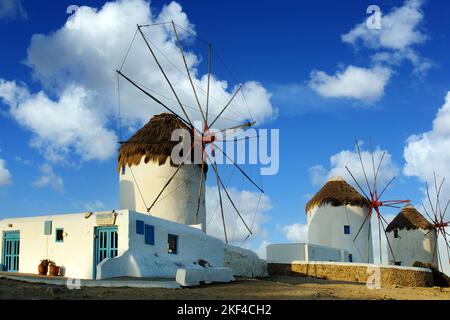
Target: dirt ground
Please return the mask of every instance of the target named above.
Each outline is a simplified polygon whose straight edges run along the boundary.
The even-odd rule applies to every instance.
[[[266,279],[241,279],[229,284],[214,284],[194,288],[176,289],[105,288],[83,288],[79,290],[70,290],[65,287],[40,284],[33,284],[4,279],[0,279],[0,299],[87,299],[151,299],[164,300],[168,299],[199,300],[205,300],[209,299],[218,300],[224,299],[237,300],[268,299],[311,299],[315,300],[322,299],[384,299],[403,300],[407,299],[418,300],[450,300],[450,288],[408,288],[404,287],[390,288],[383,288],[379,290],[370,290],[363,284],[339,282],[306,278],[277,276]]]

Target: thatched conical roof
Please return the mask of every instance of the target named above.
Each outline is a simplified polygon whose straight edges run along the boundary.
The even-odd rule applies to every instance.
[[[329,180],[315,196],[307,203],[306,208],[307,213],[316,206],[321,206],[327,204],[334,206],[350,205],[364,207],[369,205],[369,201],[358,192],[350,185],[346,181],[339,177],[336,177]]]
[[[432,224],[421,214],[417,211],[415,207],[409,204],[403,207],[401,211],[386,228],[386,232],[390,232],[396,229],[405,229],[410,230],[421,229],[426,230],[432,228]]]
[[[144,160],[146,164],[151,161],[162,165],[166,162],[167,158],[171,156],[172,150],[179,142],[171,141],[172,132],[177,129],[184,129],[191,131],[182,121],[172,114],[167,113],[163,113],[158,115],[153,116],[145,126],[139,130],[125,143],[119,148],[118,163],[119,172],[123,166],[139,165],[143,156],[145,156]],[[207,169],[207,165],[205,165],[205,172]],[[191,152],[193,158],[193,152]]]

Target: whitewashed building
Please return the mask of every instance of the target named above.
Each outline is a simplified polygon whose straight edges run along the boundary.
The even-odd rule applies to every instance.
[[[122,276],[174,278],[178,268],[200,268],[199,261],[203,260],[215,267],[224,267],[224,244],[219,240],[205,234],[202,230],[155,217],[127,210],[47,216],[24,218],[6,219],[0,222],[0,227],[3,231],[2,262],[4,271],[36,274],[41,259],[52,259],[61,269],[61,275],[71,278],[82,279],[102,279]],[[16,242],[11,246],[11,238]]]
[[[202,166],[185,164],[167,188],[162,189],[178,167],[171,162],[171,152],[174,144],[171,140],[172,131],[183,126],[178,119],[167,114],[155,116],[125,144],[119,150],[120,210],[71,214],[49,215],[37,217],[4,219],[0,221],[0,229],[2,233],[1,259],[2,271],[37,274],[40,260],[49,259],[61,267],[61,276],[79,279],[103,279],[127,276],[136,277],[177,278],[184,275],[183,284],[188,277],[193,284],[205,277],[210,281],[231,281],[233,276],[263,276],[267,274],[267,265],[251,251],[227,245],[220,240],[206,234],[206,222],[204,184],[198,203],[201,174],[206,174],[206,168],[202,173]]]
[[[438,260],[436,233],[430,222],[411,205],[406,205],[388,226],[386,230],[387,235],[392,248],[393,254],[389,249],[388,254],[389,264],[394,265],[409,266],[413,266],[414,262],[431,263],[438,267]]]

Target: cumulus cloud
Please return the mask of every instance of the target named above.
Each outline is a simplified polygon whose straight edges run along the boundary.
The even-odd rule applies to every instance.
[[[159,13],[154,12],[147,2],[142,0],[127,0],[106,3],[100,10],[84,6],[79,9],[72,21],[53,33],[46,35],[34,35],[28,50],[27,65],[32,68],[34,76],[42,82],[47,89],[60,88],[75,83],[96,92],[97,107],[107,114],[115,114],[117,110],[117,81],[115,71],[122,63],[132,38],[136,31],[136,23],[147,24],[167,22],[172,20],[179,26],[178,31],[182,39],[187,39],[186,48],[193,39],[190,33],[195,33],[194,27],[178,3],[174,2],[164,6]],[[201,119],[197,106],[173,32],[171,24],[142,28],[173,86],[192,119]],[[148,88],[160,99],[181,114],[181,108],[176,104],[175,98],[141,36],[138,33],[122,71],[134,80]],[[162,111],[161,107],[146,97],[123,79],[121,85],[122,100],[124,109],[122,114],[125,121],[147,121],[152,114]],[[274,109],[270,102],[270,94],[258,82],[250,81],[243,84],[243,92],[256,121],[263,122],[274,116]],[[231,97],[235,87],[220,79],[213,72],[211,87],[210,112],[216,115]],[[200,100],[205,110],[207,75],[199,72],[200,63],[206,59],[201,55],[187,49],[186,58]],[[245,120],[236,116],[236,112],[240,114],[247,110],[240,94],[237,99],[223,117],[238,120]]]
[[[266,259],[267,257],[267,249],[266,251],[267,246],[271,244],[269,241],[265,240],[262,240],[256,249],[255,252],[261,259]]]
[[[240,191],[233,187],[227,189],[229,193],[247,224],[253,232],[253,236],[258,236],[265,237],[265,230],[262,225],[269,220],[268,212],[272,207],[271,202],[269,197],[260,193],[244,190]],[[224,233],[218,193],[217,188],[206,186],[207,233],[224,241]],[[222,192],[222,197],[224,209],[225,222],[229,243],[240,245],[247,237],[249,233],[242,221],[238,216],[224,192]]]
[[[404,152],[404,156],[406,163],[403,171],[406,176],[416,176],[425,181],[429,181],[433,179],[433,173],[444,174],[450,171],[450,90],[446,96],[444,104],[439,110],[433,122],[432,128],[430,131],[413,135],[408,138]]]
[[[348,172],[345,167],[347,166],[360,184],[362,186],[366,185],[364,174],[360,162],[359,156],[357,150],[344,150],[331,156],[329,170],[320,164],[309,169],[312,184],[318,187],[322,186],[329,179],[335,176],[340,176],[350,184],[356,187],[355,183]],[[385,154],[379,172],[377,179],[378,186],[382,188],[394,177],[398,175],[400,170],[392,158],[392,156],[387,150],[383,150],[378,147],[373,152],[376,170],[384,152]],[[372,156],[369,151],[361,150],[361,154],[362,158],[370,184],[373,185],[374,179],[372,160]]]
[[[26,19],[27,17],[27,13],[24,8],[22,2],[22,0],[4,0],[0,1],[0,20],[5,19],[15,19],[19,18]]]
[[[361,100],[367,102],[372,102],[381,98],[384,94],[384,90],[391,76],[391,69],[384,67],[376,66],[372,68],[363,68],[350,65],[345,70],[338,72],[334,75],[329,75],[325,72],[316,70],[311,73],[311,79],[309,83],[310,87],[322,96],[336,98],[348,98]]]
[[[287,240],[294,243],[306,243],[308,240],[308,231],[307,224],[298,223],[294,223],[294,224],[283,226],[282,229]]]
[[[422,0],[408,0],[400,7],[393,8],[388,14],[382,16],[381,21],[382,25],[380,30],[367,28],[365,21],[357,25],[350,31],[342,36],[342,40],[353,45],[362,44],[368,47],[376,49],[382,48],[400,50],[405,49],[413,45],[422,43],[428,38],[419,28],[424,18],[424,15],[421,9],[423,2]]]
[[[154,24],[173,20],[179,27],[178,31],[186,50],[186,58],[199,98],[204,110],[206,101],[207,74],[199,72],[205,59],[201,54],[193,51],[195,28],[179,4],[172,2],[164,6],[160,12],[155,12],[148,2],[143,0],[120,0],[106,3],[98,9],[82,5],[61,28],[48,34],[34,34],[27,52],[26,65],[30,67],[34,78],[42,85],[42,91],[36,94],[30,93],[26,86],[1,80],[0,97],[10,106],[11,114],[23,127],[33,132],[32,145],[44,150],[48,161],[66,160],[75,154],[83,160],[104,159],[113,155],[118,139],[112,131],[117,122],[117,76],[115,69],[120,68],[136,29],[136,24]],[[193,93],[171,25],[160,25],[142,28],[192,120],[201,119]],[[121,71],[141,85],[178,113],[182,112],[141,36],[137,35]],[[259,123],[269,120],[276,116],[276,110],[270,102],[271,95],[258,81],[249,81],[242,84],[243,95],[238,95],[228,110],[223,113],[223,121],[215,125],[221,128],[246,121],[250,110],[254,119]],[[165,110],[147,97],[125,80],[121,78],[120,87],[123,127],[138,128],[152,116]],[[213,72],[211,78],[210,119],[219,112],[232,96],[238,84],[231,85]]]
[[[417,73],[425,73],[432,65],[431,61],[421,57],[418,53],[414,51],[413,47],[424,43],[429,38],[421,28],[424,18],[424,14],[422,10],[424,0],[406,0],[402,6],[393,8],[390,12],[381,17],[381,30],[367,28],[366,21],[358,24],[351,30],[342,36],[341,40],[354,46],[361,46],[378,51],[373,57],[374,61],[390,64],[397,64],[406,59],[412,63]]]
[[[57,175],[54,171],[52,166],[48,164],[43,164],[40,168],[41,175],[37,180],[32,183],[32,186],[39,188],[47,187],[47,186],[51,187],[57,191],[60,192],[64,191],[64,182],[63,178]]]
[[[93,93],[81,87],[69,86],[54,100],[49,97],[42,90],[36,94],[31,94],[26,86],[0,79],[0,99],[10,106],[10,114],[21,126],[32,132],[31,145],[42,151],[47,159],[54,162],[64,160],[68,157],[71,151],[80,156],[82,160],[105,159],[114,154],[117,139],[114,133],[106,128],[106,118],[95,109]]]
[[[10,184],[12,181],[12,176],[9,170],[7,169],[5,160],[1,159],[0,160],[0,186],[2,186]]]

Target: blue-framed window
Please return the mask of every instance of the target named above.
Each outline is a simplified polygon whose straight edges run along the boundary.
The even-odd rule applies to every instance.
[[[168,253],[171,254],[178,254],[178,237],[177,235],[169,234],[168,237]]]
[[[55,241],[58,242],[64,242],[64,229],[62,228],[56,228],[55,231]]]
[[[144,221],[140,220],[136,220],[136,233],[139,234],[143,235],[144,233]]]
[[[154,245],[155,241],[154,240],[155,236],[154,235],[154,226],[145,224],[145,244],[150,245]]]
[[[345,235],[349,235],[350,233],[350,226],[349,225],[345,225],[344,228],[344,233]]]
[[[125,175],[126,171],[126,167],[124,166],[122,166],[121,170],[121,174],[124,175]]]
[[[44,235],[51,235],[52,233],[52,221],[45,221],[44,224]]]

